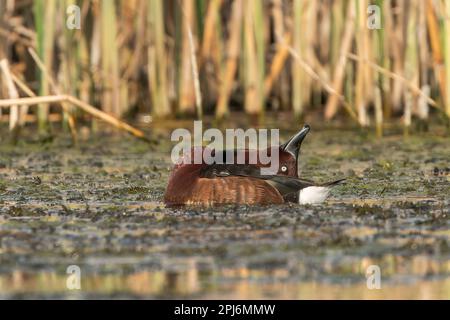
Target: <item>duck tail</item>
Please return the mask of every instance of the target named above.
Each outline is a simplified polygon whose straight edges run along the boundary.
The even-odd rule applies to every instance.
[[[325,183],[320,185],[321,186],[325,187],[329,187],[337,185],[344,182],[346,179],[347,178],[343,178],[341,179]]]

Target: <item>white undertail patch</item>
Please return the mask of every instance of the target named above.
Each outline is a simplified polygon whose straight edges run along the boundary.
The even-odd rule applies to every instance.
[[[316,186],[312,186],[303,189],[299,191],[299,204],[318,204],[324,202],[328,196],[330,191],[329,187]]]

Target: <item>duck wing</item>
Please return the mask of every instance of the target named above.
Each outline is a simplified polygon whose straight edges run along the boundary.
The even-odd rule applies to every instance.
[[[278,190],[282,196],[298,191],[309,186],[315,185],[314,182],[307,180],[289,176],[279,175],[262,175],[260,166],[252,165],[226,164],[213,164],[202,168],[200,175],[201,177],[206,178],[230,177],[233,176],[249,177],[264,180]]]

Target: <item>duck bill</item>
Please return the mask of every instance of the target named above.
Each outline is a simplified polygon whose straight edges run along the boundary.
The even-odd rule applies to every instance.
[[[280,146],[280,150],[290,153],[297,161],[302,142],[310,130],[310,126],[308,125],[304,125],[304,127],[296,134],[292,137],[285,143]]]

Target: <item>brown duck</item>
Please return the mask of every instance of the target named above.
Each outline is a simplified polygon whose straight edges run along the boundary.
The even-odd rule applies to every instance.
[[[271,175],[262,175],[260,169],[265,166],[258,160],[256,164],[249,164],[249,160],[253,152],[258,154],[257,150],[245,150],[245,164],[220,164],[216,163],[210,164],[203,163],[199,164],[178,164],[173,168],[164,197],[164,202],[169,206],[192,205],[210,206],[214,205],[231,204],[263,205],[272,204],[281,204],[287,202],[295,202],[303,204],[321,203],[328,195],[330,187],[335,185],[344,180],[343,179],[319,185],[311,181],[298,178],[298,161],[301,144],[310,130],[310,126],[306,125],[285,143],[277,147],[271,147],[266,151],[268,155],[275,151],[279,151],[279,162],[278,173]],[[228,152],[237,153],[236,149],[223,152],[224,160]],[[191,152],[197,152],[193,148]],[[203,152],[203,148],[197,151]]]

